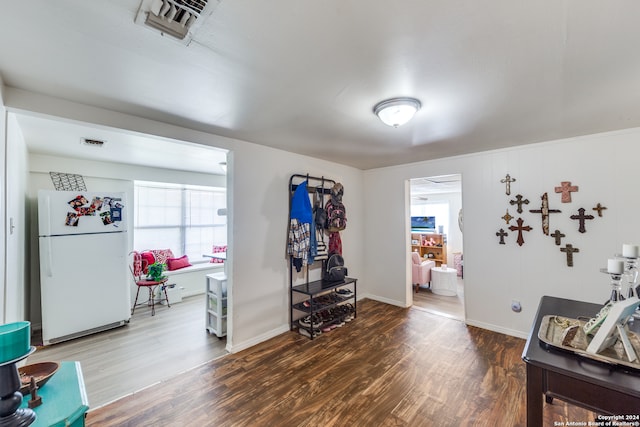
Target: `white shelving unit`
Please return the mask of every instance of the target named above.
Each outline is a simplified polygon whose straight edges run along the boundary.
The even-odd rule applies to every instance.
[[[209,333],[213,333],[220,337],[226,336],[227,330],[227,278],[226,274],[221,272],[206,275],[206,288],[207,292],[206,305],[206,326]]]

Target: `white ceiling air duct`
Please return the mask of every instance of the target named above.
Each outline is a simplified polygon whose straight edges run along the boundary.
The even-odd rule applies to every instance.
[[[195,30],[201,23],[200,21],[207,15],[211,13],[220,0],[142,0],[135,22],[154,28],[163,34],[167,34],[188,44],[190,41]]]

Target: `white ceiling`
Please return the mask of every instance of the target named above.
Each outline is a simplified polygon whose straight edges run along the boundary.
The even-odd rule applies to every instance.
[[[447,175],[427,177],[417,178],[410,180],[410,192],[412,205],[427,203],[431,195],[450,193],[461,193],[461,175],[457,174],[453,174],[451,175]]]
[[[6,85],[291,151],[366,169],[623,128],[640,126],[640,59],[638,52],[640,4],[637,0],[484,0],[399,0],[391,2],[365,0],[275,1],[223,0],[203,22],[188,46],[133,22],[141,0],[24,0],[5,2],[0,17],[0,70]],[[411,123],[397,129],[384,126],[371,112],[377,102],[396,95],[420,98],[423,106]],[[26,128],[44,124],[24,121],[24,134],[37,133]]]

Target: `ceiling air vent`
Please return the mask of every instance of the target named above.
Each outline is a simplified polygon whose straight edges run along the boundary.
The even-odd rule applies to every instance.
[[[84,145],[94,147],[103,147],[106,141],[102,140],[92,139],[86,138],[82,138],[81,141],[82,145]]]
[[[140,6],[136,20],[137,23],[142,23],[155,29],[160,31],[162,34],[166,34],[188,43],[200,20],[207,14],[211,13],[213,8],[221,0],[143,0]]]

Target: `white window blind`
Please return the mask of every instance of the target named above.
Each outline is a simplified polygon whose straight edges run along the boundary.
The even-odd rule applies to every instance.
[[[201,257],[203,253],[211,253],[213,245],[226,245],[227,233],[226,216],[218,214],[221,209],[226,210],[226,188],[192,186],[161,183],[135,182],[134,191],[135,214],[134,221],[134,247],[139,251],[150,249],[171,249],[176,257],[187,255],[191,263],[209,262]]]

